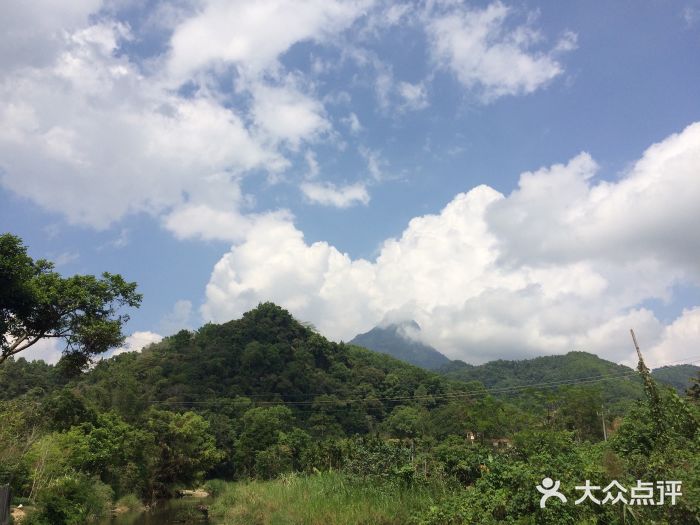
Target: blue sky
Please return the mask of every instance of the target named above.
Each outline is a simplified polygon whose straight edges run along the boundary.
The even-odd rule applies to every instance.
[[[53,259],[64,274],[114,271],[138,282],[145,300],[128,325],[132,350],[181,328],[233,319],[259,302],[273,299],[335,340],[345,340],[382,322],[411,318],[423,327],[418,336],[450,356],[475,362],[586,349],[618,362],[631,362],[628,328],[639,332],[655,364],[695,355],[700,338],[700,234],[700,2],[494,2],[268,1],[183,0],[179,2],[79,0],[61,8],[48,1],[8,1],[0,7],[0,229],[21,235],[33,256]],[[33,355],[55,360],[60,348],[46,344]]]

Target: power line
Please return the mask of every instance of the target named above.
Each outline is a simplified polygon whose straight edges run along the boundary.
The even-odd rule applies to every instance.
[[[492,388],[485,388],[467,392],[456,392],[418,396],[374,397],[367,397],[340,399],[319,399],[307,401],[270,400],[262,401],[250,401],[251,404],[261,406],[288,405],[293,406],[320,406],[324,405],[335,406],[346,404],[372,402],[412,401],[444,399],[459,399],[476,397],[481,395],[519,393],[534,388],[540,389],[587,384],[593,384],[611,380],[629,378],[639,374],[635,370],[618,374],[604,376],[600,375],[574,379],[534,383],[510,387]],[[150,404],[158,404],[182,406],[215,405],[223,403],[236,404],[237,400],[228,398],[223,398],[206,401],[151,401]],[[324,396],[333,394],[325,393],[316,394],[303,394],[309,396],[313,395]],[[678,360],[659,365],[664,366],[682,361]],[[700,361],[700,359],[696,359],[683,364],[692,364]],[[241,399],[240,404],[249,404],[246,400]],[[278,392],[269,395],[280,395]],[[240,396],[248,398],[251,396]]]
[[[634,368],[627,371],[618,373],[619,374],[589,376],[581,378],[567,379],[522,385],[518,385],[511,387],[502,387],[499,389],[488,389],[497,393],[500,389],[512,390],[510,389],[525,389],[534,387],[554,385],[556,386],[570,384],[568,383],[584,381],[589,379],[612,378],[631,376],[639,374]],[[669,361],[661,364],[656,367],[657,368],[686,361],[689,361],[683,364],[691,364],[696,362],[700,362],[700,354],[689,356],[673,361]],[[335,394],[326,391],[325,392],[285,394],[285,397],[309,397],[330,396]],[[246,394],[234,394],[246,398],[273,397],[281,394],[278,392],[270,392],[266,393]],[[465,380],[453,379],[448,377],[437,375],[445,380],[463,383],[468,382]],[[209,397],[209,394],[197,394],[191,393],[187,397]],[[417,399],[413,396],[407,396],[402,398],[377,398],[380,399]],[[423,398],[432,398],[436,395],[427,395]],[[293,401],[299,403],[302,401]]]

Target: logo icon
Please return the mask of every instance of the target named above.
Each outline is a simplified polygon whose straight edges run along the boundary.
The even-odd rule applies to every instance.
[[[540,508],[545,508],[546,503],[547,499],[554,496],[560,499],[564,503],[568,502],[566,498],[563,494],[559,492],[560,482],[559,480],[555,481],[548,477],[547,477],[542,480],[541,485],[537,485],[536,488],[543,495],[540,501]]]

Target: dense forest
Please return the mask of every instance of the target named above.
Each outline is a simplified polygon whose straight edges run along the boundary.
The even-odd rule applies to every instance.
[[[119,504],[149,503],[204,484],[218,497],[208,510],[217,523],[694,523],[700,511],[700,447],[698,390],[681,397],[673,389],[657,385],[650,375],[590,367],[601,360],[587,353],[531,361],[520,375],[508,374],[508,361],[486,365],[494,379],[473,380],[467,373],[477,367],[456,365],[444,376],[353,345],[332,343],[273,303],[265,303],[230,323],[208,324],[194,332],[184,330],[138,352],[128,352],[98,362],[86,372],[76,374],[71,367],[11,358],[0,366],[0,484],[10,483],[16,502],[35,509],[22,520],[28,524],[84,523]],[[602,488],[614,480],[628,488],[640,481],[682,480],[682,494],[673,505],[574,504],[576,488],[587,480]],[[542,510],[537,486],[546,476],[560,481],[570,503],[551,502]],[[287,513],[280,514],[279,505],[252,511],[241,502],[267,500],[288,501]],[[360,499],[367,505],[364,514],[350,513]]]

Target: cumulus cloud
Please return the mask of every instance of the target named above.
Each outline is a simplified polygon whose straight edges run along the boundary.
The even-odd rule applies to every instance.
[[[206,289],[207,302],[202,307],[203,318],[221,321],[235,318],[265,300],[274,300],[290,309],[303,321],[311,321],[325,334],[336,336],[348,332],[349,326],[367,326],[373,323],[372,313],[356,304],[358,294],[371,293],[374,272],[371,264],[364,260],[354,261],[327,243],[319,242],[309,245],[304,242],[303,235],[290,221],[268,218],[257,223],[251,231],[248,239],[223,257],[216,265]]]
[[[42,339],[30,347],[15,356],[16,359],[23,358],[29,361],[37,361],[42,360],[49,364],[56,364],[62,356],[63,348],[57,339]]]
[[[527,263],[550,260],[557,261],[579,260],[583,258],[604,258],[621,263],[635,261],[639,264],[657,265],[676,275],[680,272],[693,274],[698,279],[697,261],[700,257],[700,238],[688,234],[688,227],[698,220],[700,147],[700,123],[694,123],[680,133],[674,134],[657,144],[652,145],[619,181],[594,183],[593,178],[598,168],[588,154],[581,154],[565,165],[558,165],[522,175],[517,189],[504,201],[489,210],[489,219],[502,244],[502,254],[512,262]]]
[[[42,360],[50,364],[55,364],[59,361],[63,354],[64,347],[61,340],[53,339],[42,339],[15,357],[20,358],[24,358],[29,361],[38,360]],[[110,355],[117,355],[125,352],[138,351],[152,343],[156,343],[162,340],[162,336],[156,333],[148,331],[137,331],[127,337],[123,346],[114,350]]]
[[[160,332],[166,335],[172,334],[184,329],[190,329],[193,321],[193,306],[191,301],[182,299],[175,302],[172,309],[160,322]]]
[[[243,177],[261,173],[275,181],[289,168],[302,147],[338,138],[322,100],[331,100],[338,92],[319,99],[314,74],[284,67],[282,56],[303,41],[321,45],[333,44],[362,20],[369,27],[372,19],[387,14],[389,25],[416,18],[407,14],[420,8],[378,6],[369,0],[296,2],[277,0],[267,2],[208,0],[169,8],[159,7],[150,12],[167,30],[162,53],[146,59],[133,49],[143,37],[125,22],[116,20],[114,5],[97,0],[77,0],[66,6],[43,0],[29,9],[25,3],[12,0],[3,4],[0,23],[0,159],[0,185],[66,218],[69,222],[103,229],[131,214],[151,214],[179,238],[241,240],[257,217],[251,216],[239,188]],[[427,83],[395,82],[391,67],[360,43],[349,46],[373,73],[380,105],[418,110],[427,105]],[[504,31],[507,9],[496,3],[485,12],[452,10],[430,19],[429,29],[451,15],[464,22],[477,15],[489,24],[488,40],[502,29],[511,47],[529,56],[535,65],[546,62],[526,54],[530,30]],[[359,184],[343,187],[316,184],[305,188],[310,201],[340,206],[368,202],[368,192]],[[363,150],[371,176],[380,180],[382,164],[377,152]],[[363,130],[357,115],[351,112],[343,121],[353,136]]]
[[[4,0],[0,9],[0,68],[7,73],[16,67],[29,65],[38,67],[49,64],[59,51],[62,43],[64,32],[78,29],[86,25],[89,15],[99,10],[102,5],[102,0],[76,0],[64,3],[51,0],[38,0],[31,2],[20,0]]]
[[[182,202],[183,197],[200,191],[206,177],[224,170],[233,174],[256,168],[281,169],[285,164],[279,154],[266,148],[253,138],[239,115],[207,96],[184,98],[171,93],[141,74],[136,66],[117,52],[126,30],[119,24],[102,24],[66,36],[65,49],[52,65],[44,68],[27,68],[0,79],[0,97],[5,102],[0,109],[0,181],[5,187],[38,203],[47,209],[63,213],[70,221],[102,228],[130,213],[143,212],[158,214]]]
[[[696,307],[685,309],[681,315],[669,325],[664,327],[656,344],[650,347],[650,350],[644,354],[649,356],[649,366],[653,367],[668,362],[668,356],[674,356],[678,359],[693,357],[697,361],[700,357],[698,352],[700,339],[700,307]]]
[[[670,299],[673,286],[680,282],[700,282],[696,273],[698,237],[686,235],[700,222],[700,211],[690,203],[699,202],[700,180],[697,175],[700,124],[695,124],[647,149],[640,160],[617,181],[596,181],[596,163],[585,152],[562,164],[522,174],[518,188],[507,196],[485,185],[457,195],[440,213],[413,218],[399,238],[385,240],[375,260],[353,259],[326,243],[306,243],[301,232],[288,220],[279,220],[252,228],[248,236],[217,263],[211,276],[202,313],[208,319],[223,321],[238,316],[261,301],[272,300],[291,310],[298,318],[313,322],[322,332],[335,339],[347,339],[378,324],[390,312],[399,312],[421,324],[421,338],[452,357],[478,363],[495,357],[567,352],[574,349],[593,351],[616,361],[634,363],[634,351],[629,340],[629,328],[635,328],[657,364],[678,358],[678,347],[697,343],[697,310],[688,311],[667,328],[642,302],[651,299]],[[677,231],[687,233],[681,243]]]
[[[370,197],[365,185],[362,183],[357,183],[338,187],[331,183],[316,183],[306,182],[301,184],[301,189],[305,197],[313,203],[340,208],[346,208],[358,204],[368,205]]]
[[[237,64],[248,74],[255,76],[275,65],[278,57],[298,42],[308,40],[322,41],[347,28],[372,2],[366,1],[313,0],[304,2],[284,0],[274,0],[265,2],[217,0],[205,0],[198,14],[186,20],[176,28],[172,39],[168,68],[170,75],[176,79],[185,80],[204,68],[218,64]]]
[[[140,352],[143,348],[155,343],[159,342],[164,338],[160,335],[150,331],[137,331],[127,337],[123,346],[115,350],[112,355],[118,355],[127,352]]]
[[[298,41],[322,39],[349,26],[363,12],[364,2],[308,2],[301,5],[291,2],[203,2],[197,12],[181,13],[175,20],[168,53],[144,64],[123,45],[134,38],[128,25],[112,20],[107,13],[97,17],[102,4],[96,0],[81,0],[59,10],[50,2],[34,17],[20,1],[3,7],[2,23],[38,28],[17,39],[35,55],[12,57],[0,51],[0,100],[0,185],[66,217],[70,222],[102,229],[130,214],[146,213],[160,218],[165,227],[181,238],[238,240],[256,217],[246,215],[245,199],[239,192],[241,178],[252,173],[277,174],[291,166],[285,151],[298,149],[303,141],[314,141],[332,129],[323,106],[309,91],[308,84],[282,72],[276,59]],[[242,78],[228,92],[206,76],[224,63],[241,69]],[[186,91],[172,88],[189,81]],[[231,96],[245,100],[232,105]]]
[[[529,24],[511,27],[506,23],[513,10],[500,2],[495,2],[482,9],[466,7],[455,7],[446,12],[431,14],[426,23],[432,55],[437,65],[452,72],[465,87],[478,93],[486,102],[508,95],[528,94],[543,86],[562,73],[563,68],[556,58],[555,53],[571,50],[575,45],[575,34],[568,32],[554,48],[553,52],[548,53],[533,51],[533,47],[542,39],[542,35]]]
[[[324,111],[320,102],[302,93],[290,83],[280,86],[273,87],[265,84],[258,83],[252,89],[254,100],[252,115],[259,129],[273,142],[285,142],[294,149],[298,148],[302,139],[310,140],[322,133],[330,130],[330,124],[323,115]]]

